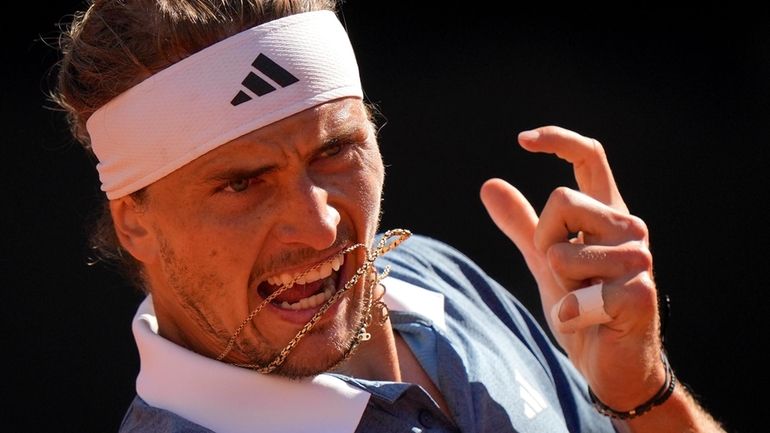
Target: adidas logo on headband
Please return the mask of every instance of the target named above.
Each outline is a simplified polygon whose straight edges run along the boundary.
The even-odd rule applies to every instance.
[[[158,180],[204,154],[243,135],[315,106],[344,97],[363,98],[356,59],[346,32],[334,11],[325,10],[294,14],[263,23],[226,38],[191,55],[147,78],[96,110],[86,122],[94,152],[99,160],[97,167],[103,190],[109,199],[116,199],[136,191]]]
[[[265,55],[260,53],[252,63],[252,66],[282,88],[284,88],[299,81],[299,79]],[[243,80],[241,84],[249,90],[259,97],[277,90],[274,86],[253,72],[250,72]],[[230,102],[232,106],[237,106],[252,99],[253,98],[241,89]]]

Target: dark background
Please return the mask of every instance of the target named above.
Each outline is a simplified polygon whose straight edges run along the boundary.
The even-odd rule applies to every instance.
[[[629,208],[649,224],[658,285],[673,301],[666,341],[674,369],[700,400],[732,432],[765,431],[767,362],[764,352],[768,289],[765,278],[768,220],[765,216],[770,115],[770,32],[768,11],[716,8],[641,10],[627,4],[624,10],[565,10],[550,6],[504,12],[485,5],[442,3],[440,14],[403,9],[402,3],[352,1],[344,6],[345,19],[358,56],[367,97],[381,108],[388,120],[380,135],[387,171],[383,228],[403,227],[447,241],[468,254],[513,291],[541,318],[534,285],[516,249],[490,222],[478,198],[478,187],[488,177],[503,177],[521,189],[539,210],[554,186],[573,186],[570,168],[556,157],[524,153],[515,142],[517,132],[546,124],[561,125],[602,141]],[[3,26],[4,58],[1,73],[3,191],[1,277],[4,380],[0,423],[5,431],[115,432],[131,397],[138,364],[129,324],[140,297],[107,268],[86,266],[83,222],[92,212],[97,192],[95,172],[77,145],[69,139],[60,113],[44,108],[49,70],[58,54],[39,40],[54,35],[57,21],[83,3],[75,1],[19,3],[21,30],[11,31],[13,17]]]

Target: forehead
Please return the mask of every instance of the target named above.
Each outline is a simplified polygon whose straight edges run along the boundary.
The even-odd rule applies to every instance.
[[[360,98],[343,98],[318,105],[266,126],[253,131],[220,146],[199,157],[148,186],[155,195],[173,191],[175,197],[180,198],[188,192],[207,189],[211,186],[209,180],[222,178],[222,173],[236,169],[245,173],[278,164],[289,155],[294,154],[298,156],[309,155],[324,144],[337,139],[361,141],[368,141],[374,137],[374,131],[367,109]]]
[[[243,170],[255,169],[278,162],[290,154],[304,155],[309,153],[325,143],[337,139],[367,140],[374,136],[368,110],[360,98],[343,98],[318,105],[256,130],[228,142],[206,153],[150,185],[150,189],[156,190],[182,182],[192,188],[198,182],[216,175],[218,172],[236,167]]]
[[[244,147],[286,145],[298,142],[318,141],[322,142],[339,135],[347,135],[359,130],[371,128],[369,112],[361,100],[357,98],[343,98],[318,105],[266,126],[253,131],[224,144],[199,159],[204,160],[216,157],[224,153],[236,150]]]

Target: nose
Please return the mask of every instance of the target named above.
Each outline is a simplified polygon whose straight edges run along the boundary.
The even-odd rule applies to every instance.
[[[278,216],[276,235],[281,242],[288,244],[296,244],[313,248],[317,250],[322,250],[332,246],[337,236],[337,228],[341,219],[340,215],[336,208],[328,202],[329,196],[328,191],[311,182],[308,178],[288,190],[282,200],[286,204]]]

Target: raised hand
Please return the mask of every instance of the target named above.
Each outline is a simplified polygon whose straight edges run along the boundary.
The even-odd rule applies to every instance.
[[[519,134],[519,143],[528,151],[554,154],[572,164],[579,191],[562,186],[555,188],[539,216],[524,196],[515,188],[501,179],[489,179],[481,188],[481,198],[494,222],[514,243],[522,254],[538,285],[543,308],[552,333],[600,399],[617,410],[632,409],[655,394],[665,381],[665,370],[662,363],[656,288],[654,282],[647,227],[642,220],[630,214],[619,192],[602,146],[595,140],[559,127],[547,126]]]

